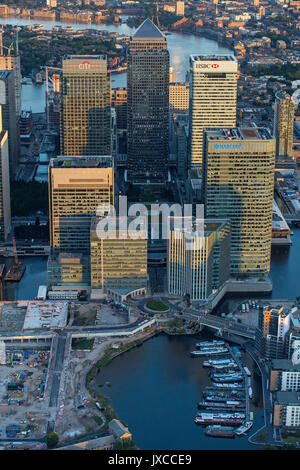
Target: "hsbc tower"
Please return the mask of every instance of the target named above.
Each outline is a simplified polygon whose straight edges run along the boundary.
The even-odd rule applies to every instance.
[[[190,55],[190,86],[189,129],[189,167],[202,167],[203,153],[203,132],[205,128],[228,128],[236,126],[237,83],[238,73],[238,63],[235,57],[230,55],[220,55],[216,56],[212,55]]]

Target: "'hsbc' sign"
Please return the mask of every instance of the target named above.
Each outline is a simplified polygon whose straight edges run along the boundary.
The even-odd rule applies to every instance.
[[[205,69],[209,69],[211,68],[216,69],[220,67],[220,65],[216,63],[212,64],[203,63],[199,63],[195,66],[198,68]]]

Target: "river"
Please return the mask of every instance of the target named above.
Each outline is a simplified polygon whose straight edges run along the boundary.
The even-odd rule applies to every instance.
[[[176,81],[184,81],[189,65],[189,55],[194,54],[232,54],[231,50],[219,44],[214,40],[192,35],[176,33],[169,33],[167,37],[168,46],[170,54],[170,63],[174,71]],[[0,23],[5,24],[19,25],[19,26],[38,23],[44,25],[47,30],[52,29],[54,25],[65,26],[72,26],[74,30],[83,29],[95,29],[109,31],[115,31],[121,34],[133,34],[135,28],[128,27],[126,23],[118,25],[95,25],[77,24],[45,21],[14,19],[1,19]],[[25,110],[31,110],[35,113],[45,112],[45,86],[26,85],[22,85],[22,108]],[[112,88],[121,87],[126,87],[127,77],[125,72],[120,74],[112,74],[111,79]]]

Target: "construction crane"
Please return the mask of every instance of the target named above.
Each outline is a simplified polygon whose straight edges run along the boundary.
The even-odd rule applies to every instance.
[[[49,102],[48,104],[49,98],[49,73],[48,71],[49,69],[58,71],[62,71],[62,68],[60,68],[49,66],[44,66],[41,68],[45,68],[45,74],[46,92],[46,116],[47,130],[49,131],[50,122],[49,115]]]
[[[156,21],[159,28],[160,30],[161,28],[159,21],[158,12],[159,14],[159,6],[160,5],[156,4]],[[154,22],[153,19],[154,19],[154,15],[152,15],[152,22]]]
[[[3,29],[3,25],[1,26],[0,37],[0,56],[3,56],[4,54],[4,49],[8,50],[7,51],[7,55],[9,56],[11,55],[11,51],[13,48],[13,42],[11,43],[9,47],[4,46],[3,43],[3,34],[4,30]]]
[[[17,253],[17,249],[16,244],[15,237],[12,237],[13,248],[14,252],[15,266],[17,267],[19,266],[19,262]]]
[[[5,281],[9,281],[18,282],[20,281],[26,269],[26,265],[20,262],[19,261],[17,253],[17,249],[16,244],[15,237],[12,237],[12,239],[14,255],[15,264],[9,268],[4,278]]]

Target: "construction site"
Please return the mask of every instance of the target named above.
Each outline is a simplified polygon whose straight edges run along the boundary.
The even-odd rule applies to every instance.
[[[108,424],[96,396],[90,395],[86,388],[86,376],[91,368],[105,352],[107,347],[117,349],[123,342],[127,343],[142,336],[147,332],[154,320],[145,320],[140,316],[138,308],[115,303],[109,300],[98,303],[82,303],[64,301],[34,300],[24,301],[0,301],[0,447],[8,448],[22,441],[35,446],[45,445],[45,436],[53,430],[58,434],[60,443],[70,443],[83,436],[106,432]]]
[[[2,345],[1,351],[0,384],[0,400],[1,438],[12,438],[21,437],[40,438],[44,436],[46,432],[48,419],[43,400],[48,368],[49,351],[44,350],[40,351],[36,350],[7,350],[7,352]],[[3,363],[5,359],[6,364]]]

